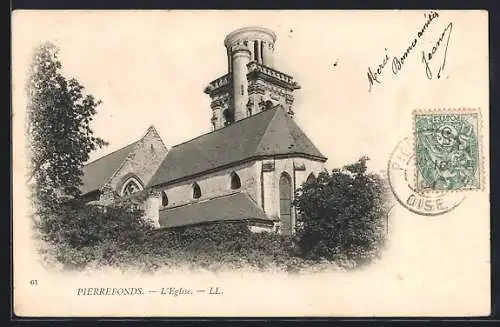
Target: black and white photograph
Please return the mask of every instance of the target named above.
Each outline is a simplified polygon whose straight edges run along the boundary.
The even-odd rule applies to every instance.
[[[489,110],[488,12],[469,10],[105,10],[15,10],[12,16],[13,267],[15,315],[27,317],[188,317],[260,316],[287,317],[488,316],[490,307]]]

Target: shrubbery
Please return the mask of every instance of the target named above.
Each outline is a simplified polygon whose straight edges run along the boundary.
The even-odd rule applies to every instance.
[[[316,180],[304,184],[298,191],[294,203],[300,215],[296,235],[284,236],[274,233],[252,233],[245,223],[224,223],[174,229],[155,229],[143,219],[143,213],[133,201],[125,201],[112,206],[86,205],[75,203],[67,203],[42,219],[39,228],[44,238],[51,246],[51,256],[68,268],[78,269],[90,266],[110,266],[122,268],[134,267],[147,271],[163,268],[184,266],[211,270],[243,268],[266,269],[277,269],[292,272],[328,263],[347,268],[353,268],[377,258],[384,243],[386,228],[385,184],[378,175],[366,174],[366,158],[356,163],[331,172],[323,171]]]
[[[298,221],[297,238],[302,257],[314,260],[323,260],[334,261],[348,266],[355,267],[370,262],[374,259],[378,258],[385,243],[387,230],[388,194],[388,188],[386,183],[379,175],[367,172],[366,162],[369,158],[363,157],[355,163],[345,166],[341,169],[334,169],[331,174],[326,171],[321,172],[313,182],[305,183],[298,191],[294,204],[300,214]]]
[[[259,269],[274,268],[295,271],[313,265],[317,267],[327,262],[356,267],[377,257],[385,239],[385,185],[378,175],[366,173],[366,157],[352,165],[320,174],[315,181],[307,183],[298,190],[294,203],[300,214],[296,236],[288,237],[267,233],[254,234],[242,223],[228,223],[172,230],[156,230],[143,219],[143,214],[133,198],[145,196],[145,192],[108,207],[79,203],[82,169],[89,156],[90,152],[107,144],[103,139],[94,136],[90,124],[101,102],[85,92],[84,87],[75,79],[67,79],[63,74],[57,47],[51,44],[43,44],[35,51],[26,86],[28,96],[26,134],[30,136],[30,174],[25,182],[32,187],[37,229],[47,247],[42,247],[46,257],[70,268],[76,269],[97,265],[108,265],[118,267],[136,267],[146,270],[183,265],[210,269],[254,267]]]
[[[67,268],[80,269],[89,266],[111,266],[121,268],[135,267],[149,272],[158,268],[184,266],[211,270],[253,267],[259,269],[281,269],[289,271],[295,270],[307,264],[292,253],[294,248],[291,238],[270,233],[251,233],[245,223],[227,223],[177,229],[155,229],[143,220],[141,211],[136,209],[131,210],[125,206],[113,206],[105,207],[94,205],[86,205],[66,208],[39,226],[50,249],[49,255]]]

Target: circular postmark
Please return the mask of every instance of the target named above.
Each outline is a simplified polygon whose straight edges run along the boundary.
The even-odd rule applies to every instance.
[[[445,214],[460,205],[466,197],[456,192],[447,192],[431,193],[418,190],[415,185],[414,176],[417,168],[415,155],[413,149],[413,143],[410,138],[405,138],[395,148],[390,157],[388,164],[388,179],[391,190],[399,204],[415,214],[427,216],[435,216]]]

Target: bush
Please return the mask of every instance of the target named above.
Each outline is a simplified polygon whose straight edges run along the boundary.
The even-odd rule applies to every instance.
[[[55,210],[43,216],[38,226],[43,236],[44,240],[54,243],[64,243],[76,249],[97,245],[105,241],[111,241],[117,244],[124,244],[132,242],[139,242],[143,241],[145,234],[153,228],[145,221],[141,219],[141,210],[133,208],[121,206],[112,206],[106,207],[98,205],[66,204]]]
[[[353,268],[370,261],[378,256],[385,240],[386,216],[386,187],[380,176],[366,173],[366,157],[356,163],[336,170],[330,174],[326,171],[320,173],[317,179],[306,183],[298,190],[294,203],[299,212],[297,234],[291,238],[274,233],[252,233],[245,222],[237,223],[223,223],[173,229],[154,229],[151,224],[145,221],[143,212],[134,198],[107,206],[84,204],[77,201],[59,203],[46,210],[39,210],[40,220],[38,226],[44,241],[50,246],[49,256],[67,268],[80,269],[91,266],[109,266],[126,269],[132,267],[147,271],[153,271],[157,269],[184,266],[211,270],[249,268],[260,269],[277,269],[289,272],[298,272],[311,267],[326,267],[332,263],[348,268]]]
[[[344,267],[352,268],[369,262],[379,256],[386,238],[387,200],[388,191],[387,186],[380,176],[367,172],[366,162],[369,158],[363,157],[356,163],[345,166],[341,169],[334,169],[331,174],[326,171],[321,172],[316,180],[305,183],[298,191],[294,203],[299,213],[297,236],[298,244],[304,258],[317,261],[323,259],[336,262]]]
[[[285,237],[276,234],[266,233],[251,233],[245,223],[222,223],[200,226],[166,230],[152,230],[144,245],[150,255],[158,262],[163,262],[159,265],[167,264],[171,261],[179,263],[187,264],[194,268],[202,268],[212,270],[251,267],[262,269],[277,266],[282,269],[286,269],[285,264],[280,265],[279,260],[287,262],[293,257]]]
[[[147,271],[153,271],[159,268],[185,266],[211,270],[249,268],[265,269],[274,268],[285,270],[295,270],[304,262],[293,254],[293,243],[291,239],[274,233],[252,233],[245,222],[237,223],[224,223],[174,229],[155,229],[143,219],[143,212],[129,203],[122,203],[107,207],[74,203],[62,207],[43,217],[38,227],[44,239],[50,246],[51,258],[62,264],[67,269],[81,269],[91,266],[109,266],[126,269],[132,267]]]

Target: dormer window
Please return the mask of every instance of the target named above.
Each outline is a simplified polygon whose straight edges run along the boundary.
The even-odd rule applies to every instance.
[[[239,176],[234,172],[232,172],[231,175],[231,189],[237,189],[241,188],[241,182]]]
[[[224,125],[226,126],[230,124],[233,120],[233,117],[231,111],[229,109],[225,109],[223,112],[224,121]]]
[[[197,199],[201,197],[201,190],[198,184],[195,181],[192,186],[192,195],[193,199]]]
[[[162,190],[161,197],[161,202],[162,206],[167,206],[169,201],[168,200],[167,192],[164,190],[163,192]]]

